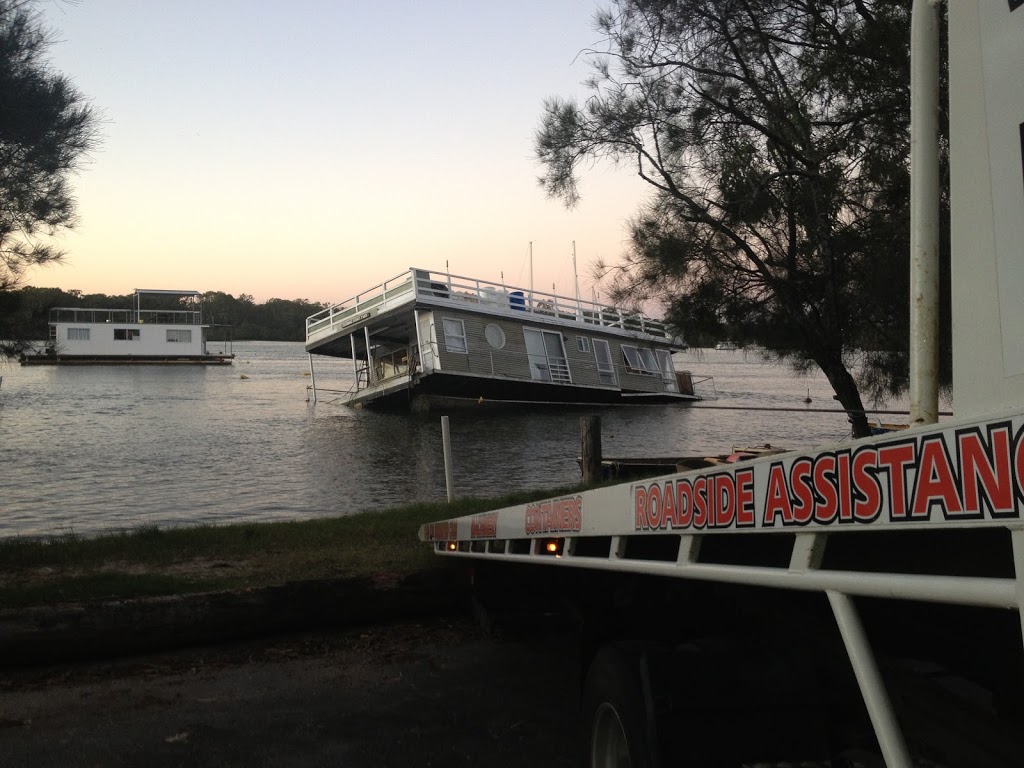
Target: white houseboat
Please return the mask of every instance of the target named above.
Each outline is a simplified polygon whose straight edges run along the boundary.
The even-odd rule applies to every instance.
[[[664,324],[643,315],[572,298],[422,269],[412,269],[306,319],[306,350],[310,356],[313,397],[317,396],[313,354],[352,359],[354,383],[349,391],[330,390],[337,399],[348,405],[409,408],[420,411],[436,406],[501,403],[618,404],[683,403],[699,400],[690,372],[675,370],[672,353],[686,348],[682,340],[672,336]]]
[[[203,322],[200,292],[189,291],[137,289],[134,293],[132,309],[55,308],[50,311],[48,339],[40,352],[22,356],[21,365],[96,365],[157,364],[230,365],[234,356],[226,347],[220,354],[207,350],[207,330],[212,326]],[[143,307],[143,298],[152,296],[177,297],[184,309],[147,309]]]

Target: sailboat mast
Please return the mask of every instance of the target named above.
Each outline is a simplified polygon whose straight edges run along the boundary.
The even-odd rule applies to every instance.
[[[580,290],[578,277],[576,249],[575,241],[573,239],[572,244],[572,254],[574,277],[575,298],[577,303],[577,309],[580,317],[582,317],[582,310]]]
[[[534,284],[533,261],[533,243],[531,240],[529,243],[529,287],[532,295]]]

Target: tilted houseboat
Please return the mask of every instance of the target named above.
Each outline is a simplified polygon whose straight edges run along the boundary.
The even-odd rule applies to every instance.
[[[234,355],[226,350],[217,354],[207,350],[207,331],[212,325],[203,322],[201,292],[190,291],[138,289],[134,292],[132,309],[80,308],[55,308],[50,311],[48,339],[40,352],[22,355],[21,365],[104,365],[155,364],[230,365]],[[185,309],[143,309],[143,298],[153,296],[176,297]]]
[[[685,349],[683,340],[673,337],[665,325],[644,315],[573,298],[421,269],[412,269],[306,319],[306,350],[310,356],[314,400],[317,393],[313,354],[352,359],[354,383],[349,391],[331,390],[340,402],[355,406],[397,407],[428,411],[433,406],[503,403],[620,404],[683,403],[699,400],[689,371],[676,371],[671,353]]]

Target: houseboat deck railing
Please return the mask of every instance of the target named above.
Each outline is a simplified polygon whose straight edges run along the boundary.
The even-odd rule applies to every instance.
[[[374,314],[417,301],[427,301],[450,306],[473,305],[478,309],[500,312],[506,311],[527,313],[535,316],[618,329],[669,340],[671,336],[664,323],[653,319],[641,312],[631,312],[615,307],[603,306],[595,302],[446,273],[417,269],[411,269],[307,318],[306,337],[308,342],[358,324]]]
[[[202,312],[197,310],[152,310],[77,308],[54,308],[50,310],[49,319],[50,324],[58,323],[103,324],[107,323],[136,324],[145,323],[175,325],[203,325]]]

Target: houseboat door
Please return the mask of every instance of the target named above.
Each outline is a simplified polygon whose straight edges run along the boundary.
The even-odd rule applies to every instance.
[[[673,392],[678,392],[678,386],[670,351],[658,349],[656,353],[662,373],[663,378],[666,391]]]
[[[616,380],[615,371],[608,341],[601,339],[593,339],[593,345],[599,376],[601,384],[616,385]]]
[[[558,383],[572,383],[561,333],[531,329],[524,329],[524,333],[528,356],[530,373],[533,379],[543,381],[552,381]]]

